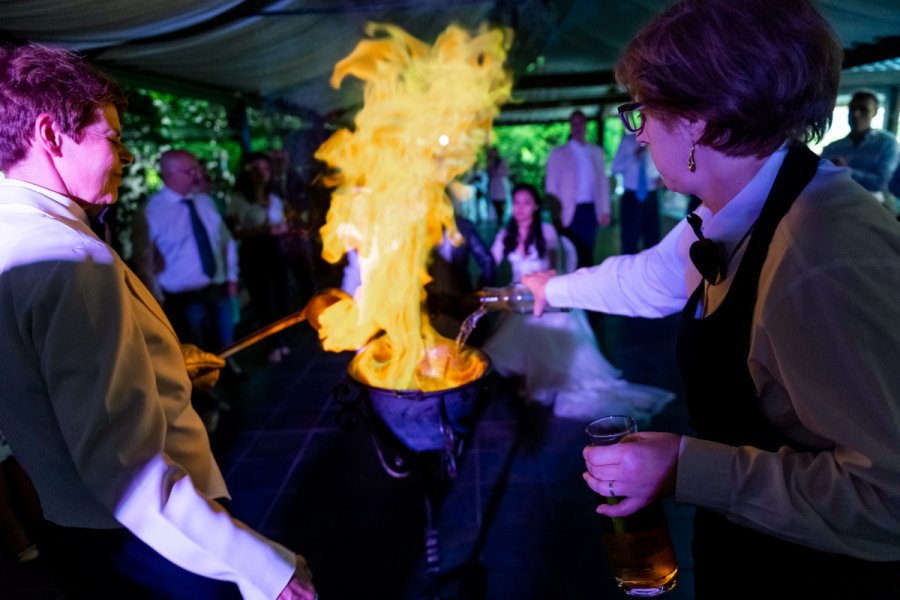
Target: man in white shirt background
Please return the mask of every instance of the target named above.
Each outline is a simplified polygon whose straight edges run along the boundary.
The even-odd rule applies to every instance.
[[[139,255],[145,258],[154,257],[152,268],[144,264],[141,271],[150,275],[166,313],[181,341],[212,351],[219,351],[234,343],[234,304],[238,291],[238,272],[237,245],[211,197],[202,191],[204,186],[203,173],[196,157],[186,150],[169,150],[160,157],[160,174],[165,186],[151,197],[143,211],[147,229],[146,248],[140,249]],[[220,409],[228,406],[214,398],[214,393],[194,391],[194,404],[211,434],[218,428]],[[240,369],[231,358],[228,367],[232,372],[240,373]]]
[[[612,173],[621,176],[624,190],[620,202],[620,216],[619,221],[621,244],[621,253],[626,254],[636,254],[640,249],[654,246],[660,238],[659,199],[660,176],[646,147],[638,142],[634,134],[625,134],[622,139],[611,166]]]
[[[603,149],[598,145],[586,142],[586,116],[580,111],[574,111],[570,117],[570,138],[567,143],[554,149],[551,153],[546,167],[545,192],[559,204],[561,221],[565,233],[575,244],[578,254],[578,267],[594,265],[594,247],[598,226],[607,227],[610,222],[609,186]]]
[[[195,156],[186,150],[169,150],[160,157],[160,174],[165,186],[151,197],[144,210],[150,245],[159,262],[155,276],[162,295],[165,311],[183,342],[193,343],[205,349],[219,350],[233,343],[234,332],[232,299],[238,292],[238,267],[236,243],[211,198],[200,190],[203,182],[201,169]],[[205,256],[204,244],[211,253],[212,260]]]

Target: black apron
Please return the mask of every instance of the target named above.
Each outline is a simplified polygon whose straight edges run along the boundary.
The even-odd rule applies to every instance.
[[[699,438],[735,446],[746,445],[769,451],[788,445],[798,451],[809,450],[784,436],[766,420],[760,408],[748,366],[751,326],[760,275],[775,229],[798,195],[815,174],[819,158],[804,146],[797,145],[790,148],[753,230],[745,252],[730,288],[718,309],[703,319],[694,318],[706,282],[701,282],[684,309],[677,346],[678,360],[685,386],[690,425]],[[819,551],[785,541],[733,523],[718,513],[697,507],[694,520],[693,558],[697,599],[788,597],[805,599],[900,598],[900,563],[877,563]]]

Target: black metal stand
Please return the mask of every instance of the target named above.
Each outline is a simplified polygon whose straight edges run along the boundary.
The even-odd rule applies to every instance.
[[[443,500],[449,485],[458,475],[458,461],[463,453],[464,437],[449,425],[449,420],[443,407],[439,426],[443,444],[440,450],[412,451],[397,438],[374,411],[365,391],[352,383],[342,382],[334,389],[333,396],[340,408],[337,417],[339,425],[346,429],[353,429],[362,425],[369,431],[375,452],[384,471],[390,476],[398,479],[413,476],[419,481],[423,492],[425,513],[424,542],[428,587],[425,593],[427,600],[441,600],[441,575],[439,515]]]

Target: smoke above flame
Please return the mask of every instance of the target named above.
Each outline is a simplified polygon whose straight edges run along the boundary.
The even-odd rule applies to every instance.
[[[429,256],[445,230],[458,242],[451,201],[446,193],[447,186],[472,166],[479,150],[488,142],[494,117],[511,93],[511,76],[504,66],[512,32],[483,26],[474,35],[452,24],[430,46],[391,24],[369,24],[365,33],[371,38],[361,41],[352,53],[336,65],[331,82],[336,88],[347,75],[364,81],[364,105],[355,118],[353,130],[340,129],[319,148],[316,155],[336,172],[329,213],[322,229],[323,259],[336,264],[349,249],[358,252],[361,285],[352,299],[339,300],[321,315],[319,335],[326,351],[359,350],[350,368],[354,376],[373,387],[434,391],[476,378],[485,367],[474,355],[454,352],[453,343],[434,331],[423,308]]]

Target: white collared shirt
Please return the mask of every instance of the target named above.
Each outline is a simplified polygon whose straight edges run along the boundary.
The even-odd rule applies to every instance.
[[[239,273],[236,243],[211,198],[204,194],[181,195],[165,187],[150,198],[145,209],[150,241],[154,244],[163,258],[163,270],[156,274],[159,285],[165,292],[177,293],[201,289],[211,284],[237,281]],[[210,278],[203,271],[196,240],[193,231],[188,207],[182,202],[182,198],[191,198],[207,232],[216,260],[216,274]]]

